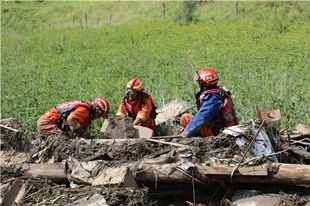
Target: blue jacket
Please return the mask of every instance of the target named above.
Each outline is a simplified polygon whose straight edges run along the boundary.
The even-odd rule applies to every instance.
[[[224,103],[224,101],[222,97],[216,94],[212,93],[209,94],[203,97],[202,101],[201,106],[197,114],[193,116],[193,117],[188,124],[182,133],[182,136],[187,137],[192,137],[196,135],[206,124],[210,124],[209,125],[211,129],[214,123],[213,119],[222,107]],[[216,130],[212,130],[214,134],[214,135],[218,135],[220,131]],[[198,91],[200,92],[196,93],[196,98],[200,96],[203,91]]]

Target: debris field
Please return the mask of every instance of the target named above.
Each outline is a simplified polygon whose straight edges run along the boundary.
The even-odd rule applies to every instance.
[[[158,128],[165,131],[165,136],[159,136],[153,134],[143,137],[144,133],[137,127],[126,128],[122,134],[121,127],[124,122],[112,116],[105,124],[105,131],[109,130],[109,134],[102,132],[101,139],[93,139],[89,137],[72,137],[68,139],[58,135],[54,135],[47,137],[37,132],[26,131],[17,120],[12,118],[1,120],[1,205],[90,205],[96,203],[102,205],[248,205],[263,200],[265,205],[310,205],[310,155],[308,151],[310,144],[310,126],[301,124],[296,125],[296,131],[290,131],[286,128],[278,129],[259,119],[242,123],[235,128],[225,128],[218,136],[204,138],[200,137],[188,138],[179,137],[181,133],[176,117],[170,125],[163,122],[158,123]],[[109,122],[120,125],[109,128]],[[263,129],[256,134],[261,124]],[[113,137],[113,128],[118,130]],[[249,144],[253,139],[253,145]]]

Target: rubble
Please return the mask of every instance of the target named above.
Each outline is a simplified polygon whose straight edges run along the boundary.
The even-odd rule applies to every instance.
[[[302,205],[310,201],[310,168],[309,161],[310,154],[307,150],[304,138],[310,138],[305,126],[299,125],[296,129],[300,132],[300,136],[292,138],[296,134],[287,129],[280,132],[275,128],[265,123],[249,153],[244,156],[245,152],[257,129],[262,124],[262,120],[250,121],[237,127],[224,130],[218,136],[205,138],[198,137],[192,138],[180,138],[180,127],[173,125],[166,132],[167,136],[153,137],[149,132],[145,135],[139,132],[141,128],[127,124],[135,131],[132,136],[122,133],[118,138],[115,134],[112,139],[106,132],[102,132],[103,136],[110,139],[86,139],[80,138],[68,139],[55,135],[45,137],[38,133],[29,132],[22,128],[18,121],[11,119],[0,123],[8,127],[18,130],[18,132],[6,129],[1,129],[1,138],[4,143],[1,153],[1,201],[15,201],[17,205],[44,205],[48,204],[65,205],[89,205],[97,203],[111,205],[237,205],[243,202],[267,201],[266,197],[277,196],[272,200],[275,204]],[[260,191],[247,196],[252,199],[236,198],[237,191]],[[239,163],[239,171],[234,171]],[[118,122],[112,117],[111,121]],[[7,195],[14,191],[14,195]],[[123,131],[127,132],[126,125]],[[17,182],[19,186],[15,190]],[[170,119],[176,117],[172,115]]]

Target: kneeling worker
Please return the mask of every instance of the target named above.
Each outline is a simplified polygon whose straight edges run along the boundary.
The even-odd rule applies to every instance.
[[[106,118],[110,115],[110,107],[109,103],[106,99],[102,98],[96,98],[92,100],[92,103],[81,101],[75,101],[63,103],[56,106],[52,108],[39,118],[37,125],[40,131],[45,135],[50,136],[54,132],[59,133],[65,137],[69,136],[67,132],[71,130],[74,134],[81,135],[88,131],[86,130],[92,121],[101,117]]]
[[[156,108],[152,99],[150,95],[144,92],[144,88],[142,83],[139,79],[135,78],[135,79],[130,80],[125,90],[125,95],[121,101],[116,117],[133,117],[133,125],[139,125],[150,128],[150,129],[154,130],[156,126],[155,117],[156,119]]]
[[[195,73],[194,77],[194,81],[199,84],[199,91],[196,95],[196,102],[198,113],[194,116],[188,114],[184,114],[181,116],[180,123],[185,129],[182,133],[182,137],[192,137],[199,133],[202,137],[214,136],[218,135],[221,128],[237,125],[239,124],[233,102],[231,98],[231,94],[229,90],[224,86],[217,86],[217,82],[219,81],[219,77],[214,70],[207,68]]]

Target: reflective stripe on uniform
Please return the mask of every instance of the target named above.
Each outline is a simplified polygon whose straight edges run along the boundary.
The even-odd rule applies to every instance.
[[[139,114],[136,116],[140,118],[144,121],[146,120],[146,117],[140,114]]]
[[[117,113],[116,116],[119,116],[117,115],[124,117],[126,117],[126,115],[122,113]]]

